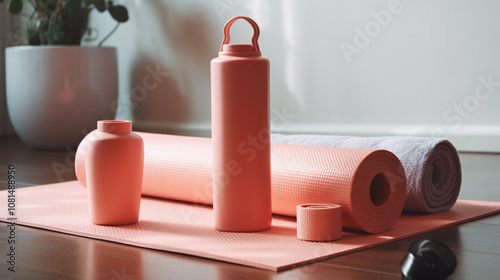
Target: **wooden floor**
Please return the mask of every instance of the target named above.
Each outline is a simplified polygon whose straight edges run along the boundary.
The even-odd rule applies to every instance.
[[[500,279],[500,214],[479,220],[439,230],[316,263],[284,271],[279,273],[184,255],[140,248],[21,226],[16,226],[16,273],[9,272],[6,257],[8,250],[7,238],[10,230],[0,223],[0,279],[199,279],[294,279],[298,280],[315,279],[401,279],[399,264],[412,241],[429,238],[440,241],[448,245],[457,254],[458,266],[452,279]],[[7,189],[7,166],[13,163],[16,167],[16,182],[19,187],[51,183],[76,179],[73,169],[74,150],[62,151],[46,151],[29,149],[16,137],[0,137],[0,189]],[[484,154],[462,153],[463,184],[460,199],[500,201],[500,154]]]

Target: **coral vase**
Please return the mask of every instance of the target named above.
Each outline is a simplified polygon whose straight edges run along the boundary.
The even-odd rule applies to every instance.
[[[98,121],[98,129],[92,132],[86,137],[85,150],[86,157],[85,164],[85,176],[89,202],[90,216],[92,223],[100,225],[123,225],[137,223],[139,216],[144,162],[143,139],[132,131],[132,123],[128,121],[118,121],[108,120],[106,121]]]

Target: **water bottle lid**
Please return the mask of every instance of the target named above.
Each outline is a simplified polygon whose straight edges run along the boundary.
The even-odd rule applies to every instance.
[[[248,17],[242,16],[238,16],[231,19],[225,24],[224,29],[224,37],[221,45],[220,52],[227,51],[254,51],[260,54],[260,49],[258,43],[258,39],[260,32],[259,28],[255,21]],[[245,44],[229,44],[230,40],[230,28],[235,21],[240,20],[238,19],[242,19],[246,21],[253,27],[254,33],[251,41],[252,43],[251,45]]]
[[[222,51],[226,52],[227,51],[252,51],[254,50],[253,45],[247,44],[224,44],[222,47]]]

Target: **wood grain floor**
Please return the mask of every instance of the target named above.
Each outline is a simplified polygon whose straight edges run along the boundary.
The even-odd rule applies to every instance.
[[[440,241],[448,245],[456,253],[459,265],[452,279],[500,279],[500,214],[464,224],[450,227],[338,257],[280,272],[274,272],[184,255],[140,248],[21,226],[16,226],[16,238],[18,242],[16,249],[16,273],[8,272],[6,263],[8,228],[0,223],[0,279],[198,279],[294,279],[298,280],[315,279],[401,279],[399,264],[412,241],[429,238]],[[17,137],[2,137],[0,141],[0,189],[7,189],[6,173],[8,164],[16,164],[17,187],[37,185],[76,179],[73,169],[74,150],[59,151],[34,150],[27,148]],[[460,199],[500,201],[500,154],[484,154],[462,153],[463,184]]]

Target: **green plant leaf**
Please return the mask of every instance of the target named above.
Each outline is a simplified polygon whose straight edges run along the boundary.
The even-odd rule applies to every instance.
[[[8,8],[10,12],[11,13],[15,15],[16,14],[20,13],[23,8],[23,4],[22,0],[10,0],[10,1],[8,4]]]
[[[106,8],[105,0],[96,0],[94,4],[96,8],[99,12],[103,12],[107,9]]]
[[[106,5],[105,0],[86,0],[86,5],[89,6],[94,5],[94,6],[99,12],[103,12],[106,11]]]
[[[121,23],[128,21],[129,17],[128,15],[128,11],[125,6],[119,5],[113,5],[108,7],[109,12],[113,18],[117,21]]]

